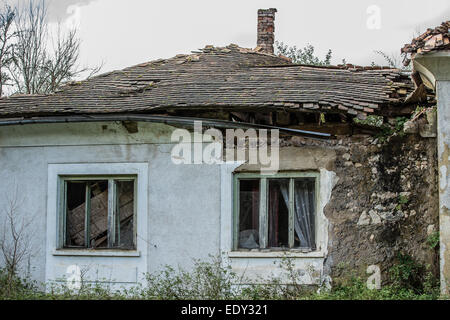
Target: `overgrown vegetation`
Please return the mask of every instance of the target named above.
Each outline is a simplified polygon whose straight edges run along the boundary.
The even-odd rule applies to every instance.
[[[439,231],[433,231],[427,238],[427,243],[430,248],[430,249],[434,249],[438,247],[439,245],[440,239],[440,235]]]
[[[58,299],[150,299],[154,300],[193,299],[211,299],[220,300],[249,299],[318,300],[322,299],[345,300],[365,300],[436,299],[440,298],[438,283],[426,267],[416,263],[412,258],[406,255],[399,255],[397,263],[389,271],[389,284],[384,284],[380,290],[371,290],[367,288],[366,281],[360,276],[352,274],[335,282],[331,289],[324,286],[308,286],[302,285],[301,277],[295,268],[292,259],[284,259],[280,265],[285,273],[284,280],[280,278],[274,278],[269,284],[250,284],[248,279],[233,272],[230,267],[223,267],[220,258],[214,257],[209,261],[195,261],[193,269],[189,271],[168,266],[160,272],[146,275],[146,283],[131,288],[113,289],[108,285],[97,283],[92,284],[84,283],[79,290],[74,290],[65,285],[51,285],[45,292],[35,283],[21,279],[15,276],[12,283],[8,283],[10,279],[6,270],[0,270],[0,299],[46,299],[51,300]],[[237,283],[246,284],[241,286]]]
[[[373,127],[381,127],[383,124],[383,118],[382,116],[369,115],[366,119],[362,120],[355,117],[354,120],[354,122],[358,124],[365,125]]]
[[[401,137],[405,135],[404,128],[405,123],[410,119],[406,117],[396,117],[393,122],[392,124],[386,123],[382,123],[381,125],[377,126],[380,130],[375,136],[381,144],[382,143],[387,142],[390,136],[396,135],[401,136]]]
[[[403,206],[407,204],[409,201],[408,197],[404,195],[400,195],[398,198],[398,203],[396,207],[396,210],[402,210]]]
[[[409,292],[420,295],[434,295],[433,288],[437,288],[437,283],[426,266],[421,265],[414,261],[410,255],[398,254],[397,258],[397,262],[390,270],[390,276],[393,288]]]

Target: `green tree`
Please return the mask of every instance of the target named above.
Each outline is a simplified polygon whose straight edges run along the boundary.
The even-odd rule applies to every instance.
[[[287,57],[291,59],[293,63],[298,64],[324,66],[330,65],[332,56],[332,51],[330,48],[323,61],[315,55],[315,47],[309,44],[303,48],[297,48],[297,46],[289,46],[281,42],[275,41],[276,49],[276,54],[280,54]]]

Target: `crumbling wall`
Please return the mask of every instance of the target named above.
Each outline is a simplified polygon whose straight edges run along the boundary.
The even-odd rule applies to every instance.
[[[375,137],[365,136],[355,136],[329,141],[315,141],[297,137],[284,142],[283,145],[303,146],[308,145],[317,145],[334,149],[337,155],[333,170],[339,178],[332,192],[331,198],[324,212],[329,221],[328,240],[328,252],[324,270],[334,279],[347,276],[350,271],[366,272],[368,265],[378,265],[381,271],[382,279],[386,283],[389,270],[396,262],[399,254],[410,255],[418,264],[427,265],[436,277],[439,273],[439,260],[437,248],[431,248],[427,241],[429,235],[438,230],[438,199],[436,138],[422,138],[418,135],[392,136],[388,142],[381,143]]]

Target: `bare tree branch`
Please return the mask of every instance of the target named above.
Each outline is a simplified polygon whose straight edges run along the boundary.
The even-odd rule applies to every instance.
[[[9,280],[12,282],[17,275],[24,261],[25,261],[32,257],[35,252],[32,235],[33,235],[32,228],[33,216],[23,212],[20,212],[21,201],[19,199],[19,189],[16,187],[11,189],[12,193],[7,198],[5,202],[7,204],[3,211],[2,231],[0,237],[0,253],[5,265]]]
[[[11,78],[6,71],[12,60],[12,45],[11,41],[15,34],[12,30],[12,26],[14,19],[15,15],[15,11],[7,4],[3,3],[2,7],[0,10],[0,98],[3,94],[3,86],[8,85]]]
[[[48,94],[56,91],[64,83],[71,80],[85,72],[90,72],[90,76],[99,72],[103,64],[98,67],[90,68],[81,68],[78,64],[81,41],[78,37],[76,28],[63,32],[59,23],[56,34],[51,34],[49,27],[46,0],[29,0],[25,6],[11,9],[13,13],[11,27],[15,30],[14,37],[8,39],[6,47],[11,52],[9,63],[4,66],[5,70],[4,75],[12,84],[12,93],[27,94]],[[4,16],[9,12],[4,8]],[[0,50],[2,44],[0,38]]]
[[[401,56],[399,55],[392,54],[390,55],[382,51],[378,50],[374,51],[374,52],[382,57],[387,62],[389,67],[399,69],[403,71],[411,71],[411,67],[410,66],[406,67],[403,65]],[[371,64],[375,65],[374,63]]]

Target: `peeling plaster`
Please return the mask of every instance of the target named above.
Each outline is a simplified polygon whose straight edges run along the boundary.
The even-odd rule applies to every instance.
[[[441,291],[444,295],[449,293],[450,275],[450,223],[450,213],[448,208],[450,207],[450,190],[448,180],[450,157],[450,81],[443,81],[436,76],[437,82],[436,84],[438,105],[437,109],[438,127],[438,139],[439,183],[439,197],[440,219],[439,223],[440,227],[440,265]],[[450,59],[447,59],[447,66],[450,65]]]
[[[424,80],[430,80],[436,92],[438,104],[437,108],[438,130],[438,146],[439,187],[440,227],[440,253],[441,291],[444,295],[449,293],[448,286],[450,282],[450,267],[448,263],[450,260],[450,250],[449,246],[450,240],[450,219],[448,209],[450,206],[450,191],[448,183],[448,168],[450,161],[450,154],[449,150],[450,138],[450,51],[445,50],[424,54],[417,54],[413,61],[415,70],[419,72]]]
[[[447,166],[444,165],[440,167],[440,189],[443,190],[447,187]]]
[[[325,247],[324,249],[325,257],[328,253],[328,247],[325,245],[328,244],[328,233],[329,222],[324,213],[325,206],[328,204],[331,198],[333,188],[335,187],[339,180],[339,178],[335,172],[326,170],[327,169],[321,169],[320,172],[321,187],[320,190],[320,210],[319,214],[323,217],[324,222],[322,228],[328,231],[324,232],[324,236],[323,243]]]

